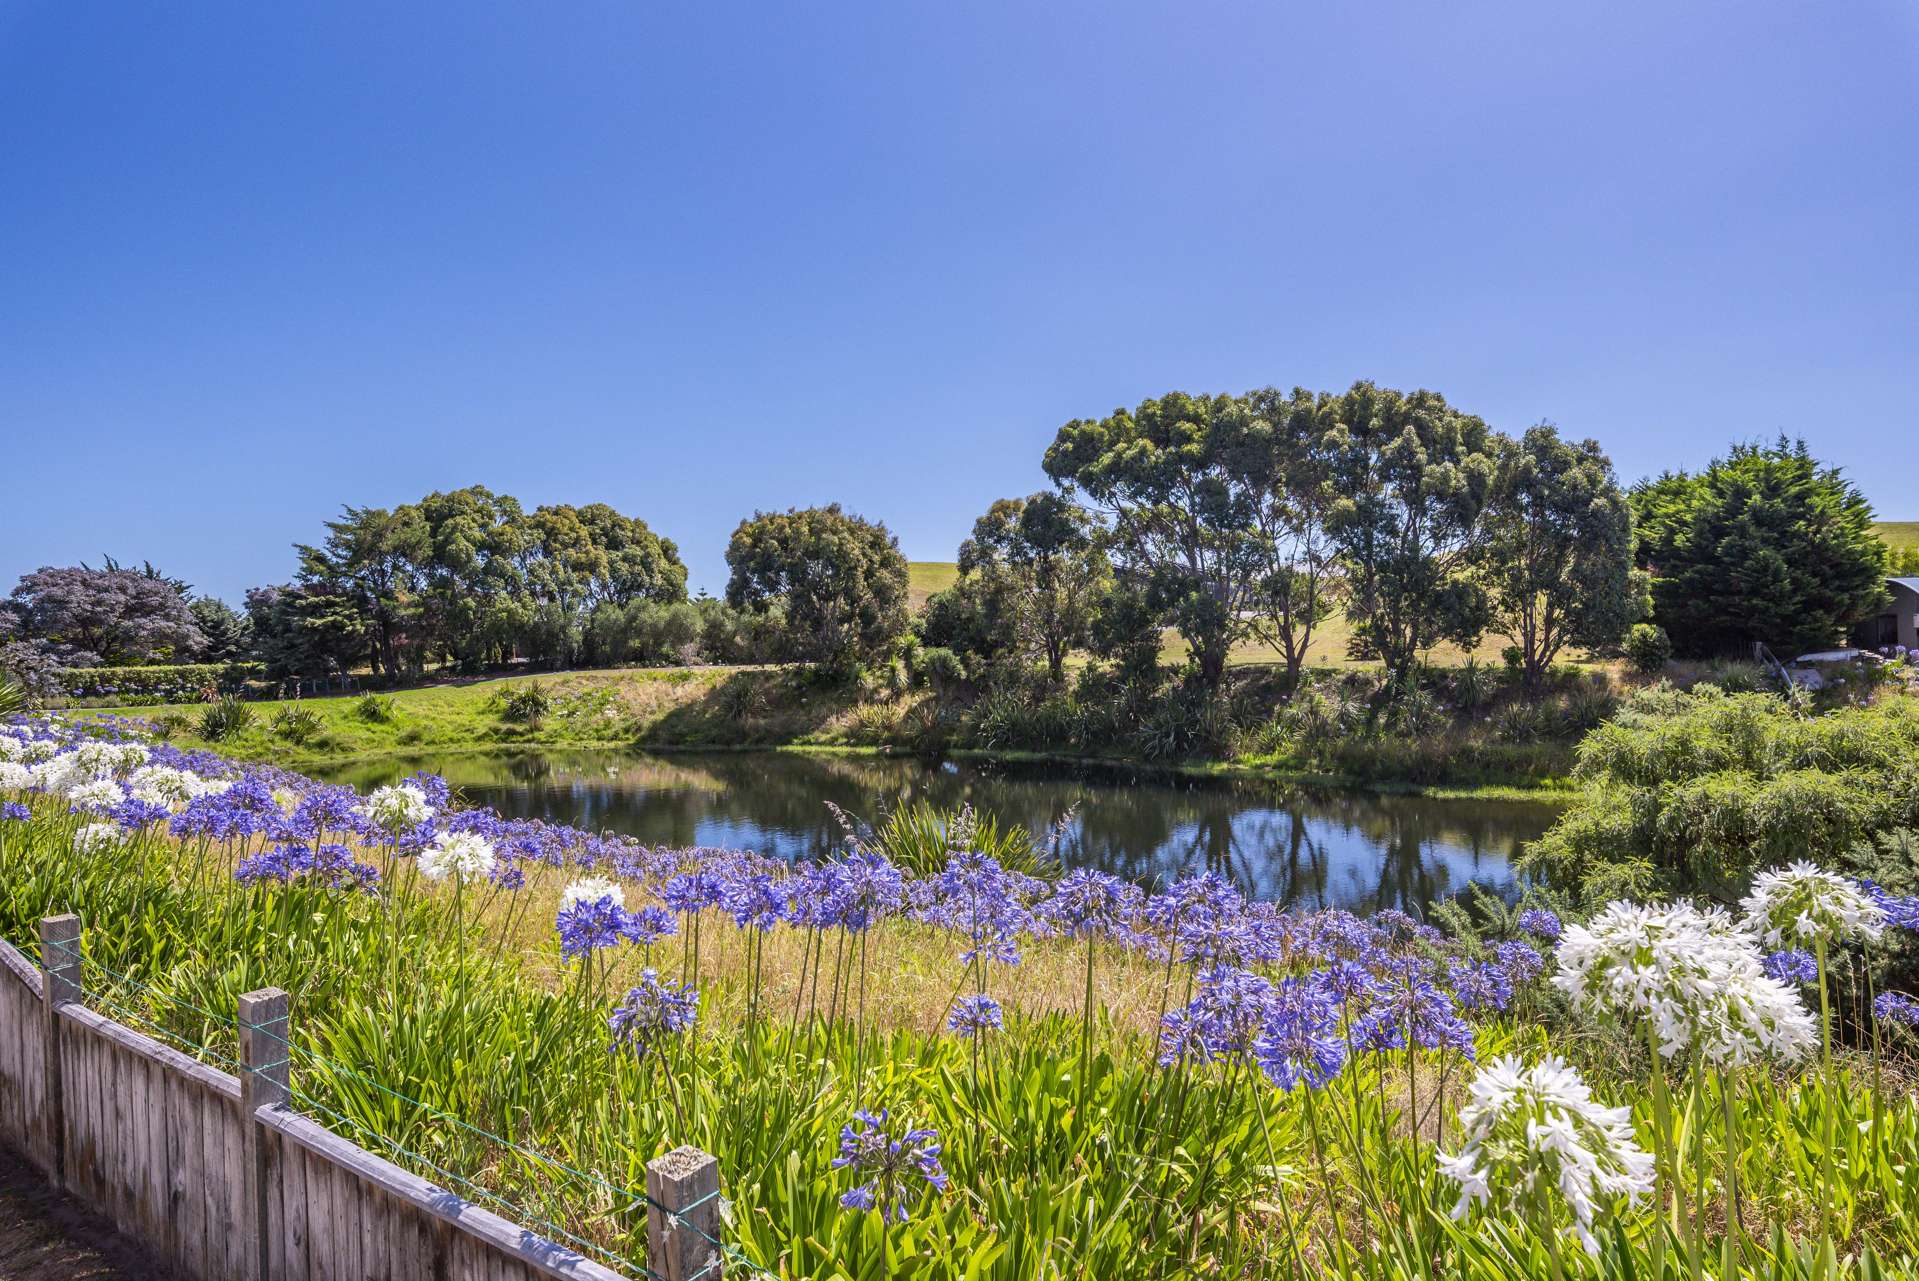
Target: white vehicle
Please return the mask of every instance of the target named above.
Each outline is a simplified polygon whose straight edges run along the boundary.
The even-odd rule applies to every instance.
[[[1796,685],[1814,691],[1824,688],[1828,682],[1828,674],[1833,668],[1849,664],[1867,666],[1883,664],[1885,659],[1872,651],[1854,648],[1810,652],[1794,658],[1785,667],[1786,678]]]

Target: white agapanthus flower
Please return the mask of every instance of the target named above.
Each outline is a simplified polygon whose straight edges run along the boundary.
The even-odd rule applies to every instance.
[[[284,813],[291,814],[299,805],[301,798],[300,792],[288,787],[278,787],[271,790],[270,796],[276,807]]]
[[[0,763],[21,763],[24,759],[25,742],[12,734],[0,733]]]
[[[1581,1010],[1638,1026],[1650,1024],[1661,1055],[1670,1059],[1695,1045],[1708,1063],[1721,1067],[1743,1066],[1768,1058],[1796,1061],[1817,1047],[1816,1023],[1793,989],[1767,976],[1755,941],[1719,909],[1702,911],[1685,902],[1648,906],[1614,902],[1586,926],[1567,926],[1556,955],[1558,970],[1552,981]]]
[[[110,778],[101,778],[78,783],[67,789],[66,798],[75,811],[104,814],[122,805],[127,799],[126,790],[116,781]]]
[[[75,832],[73,839],[74,852],[83,855],[91,855],[111,846],[122,839],[122,834],[115,824],[97,822],[84,825]]]
[[[20,740],[20,751],[18,759],[22,762],[31,765],[42,763],[52,759],[58,752],[58,745],[49,740],[39,739]]]
[[[413,829],[432,816],[432,808],[424,791],[413,784],[381,786],[369,795],[363,805],[363,812],[376,824],[390,833],[398,833]]]
[[[567,885],[562,891],[559,907],[562,912],[583,902],[594,903],[603,898],[610,898],[616,907],[624,907],[625,900],[623,888],[609,878],[595,876],[582,878]]]
[[[430,880],[439,881],[452,878],[460,883],[491,874],[495,864],[495,854],[493,846],[477,834],[468,832],[450,833],[442,832],[418,855],[418,867],[421,874]]]
[[[36,784],[30,767],[14,761],[0,762],[0,792],[24,792],[32,790]]]
[[[88,780],[88,776],[79,770],[71,753],[49,758],[30,766],[35,787],[50,794],[64,794],[70,786]]]
[[[136,743],[115,743],[99,741],[89,741],[75,748],[71,754],[76,769],[90,777],[96,778],[111,777],[131,771],[146,762],[149,753],[145,747]]]
[[[163,805],[177,809],[197,795],[198,778],[189,772],[165,766],[148,764],[134,770],[127,780],[128,790],[134,798],[150,804]]]
[[[1748,927],[1769,947],[1777,948],[1854,940],[1875,941],[1882,935],[1886,913],[1855,882],[1801,860],[1784,869],[1772,869],[1759,873],[1749,894],[1741,901]]]
[[[1606,1108],[1596,1101],[1576,1070],[1554,1055],[1529,1068],[1513,1056],[1499,1056],[1483,1067],[1469,1088],[1470,1100],[1460,1111],[1465,1144],[1457,1154],[1437,1154],[1439,1172],[1459,1184],[1460,1195],[1451,1215],[1462,1219],[1477,1201],[1503,1212],[1527,1215],[1546,1192],[1556,1191],[1571,1211],[1574,1229],[1588,1254],[1598,1255],[1599,1243],[1593,1232],[1595,1216],[1623,1198],[1634,1204],[1654,1186],[1654,1159],[1634,1141],[1629,1108]]]

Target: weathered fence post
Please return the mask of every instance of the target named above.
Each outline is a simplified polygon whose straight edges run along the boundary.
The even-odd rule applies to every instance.
[[[256,1115],[261,1108],[284,1107],[290,1100],[290,1047],[287,993],[271,988],[242,995],[238,1001],[240,1059],[245,1070],[241,1077],[241,1104],[243,1144],[241,1223],[251,1275],[248,1281],[271,1281],[271,1233],[278,1229],[272,1221],[264,1128]]]
[[[650,1274],[665,1281],[688,1281],[706,1275],[718,1276],[721,1270],[718,1244],[720,1229],[719,1165],[716,1158],[697,1148],[683,1145],[649,1162],[646,1168],[646,1192],[648,1196],[648,1263]]]
[[[49,1131],[50,1180],[55,1187],[64,1187],[67,1183],[65,1102],[61,1068],[59,1006],[83,1001],[84,991],[80,948],[81,920],[74,914],[44,917],[40,924],[40,937],[43,1003],[45,1016],[43,1040],[44,1052],[45,1108],[43,1120]]]

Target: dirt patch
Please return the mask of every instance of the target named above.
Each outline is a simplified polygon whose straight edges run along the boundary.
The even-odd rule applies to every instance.
[[[121,1235],[107,1222],[46,1184],[36,1169],[10,1151],[0,1147],[0,1281],[154,1281],[174,1275]]]

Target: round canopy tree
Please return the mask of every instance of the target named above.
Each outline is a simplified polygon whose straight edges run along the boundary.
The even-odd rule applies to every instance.
[[[756,514],[734,530],[726,555],[731,572],[726,592],[728,604],[760,613],[778,608],[783,613],[786,657],[845,672],[884,656],[906,628],[909,569],[895,538],[882,524],[867,521],[832,506]]]

